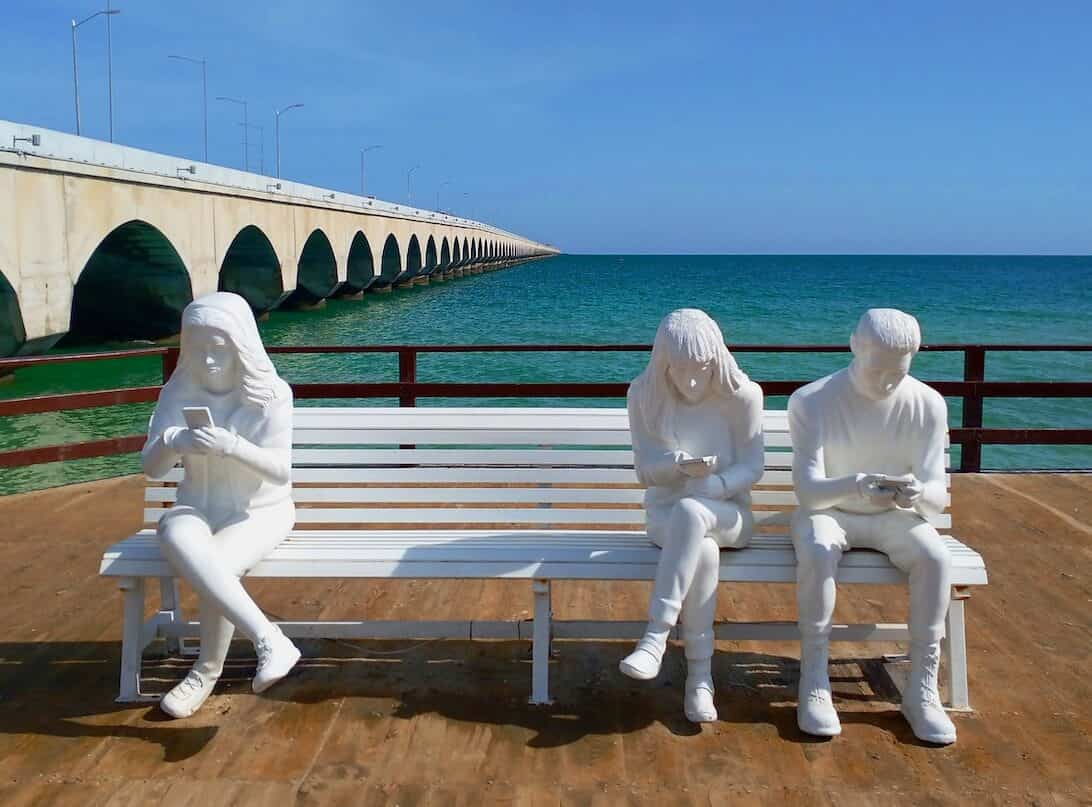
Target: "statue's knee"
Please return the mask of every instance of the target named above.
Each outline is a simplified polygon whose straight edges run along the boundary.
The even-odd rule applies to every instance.
[[[937,534],[920,542],[919,548],[918,562],[930,569],[943,570],[949,569],[951,564],[951,555],[949,549]]]
[[[841,556],[841,551],[831,542],[822,540],[814,531],[809,531],[806,535],[800,536],[799,540],[794,541],[798,567],[810,573],[832,573],[836,569]]]
[[[172,516],[168,515],[161,519],[157,526],[157,536],[162,546],[170,550],[179,550],[203,534],[209,534],[208,525],[198,518],[188,514]]]
[[[699,528],[704,527],[706,520],[706,509],[704,505],[692,498],[683,498],[674,505],[673,512],[674,520],[681,523],[689,532],[693,528]]]

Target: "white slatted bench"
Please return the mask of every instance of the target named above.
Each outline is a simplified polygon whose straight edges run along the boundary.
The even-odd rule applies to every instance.
[[[548,670],[551,638],[638,638],[644,622],[553,621],[549,586],[553,580],[653,580],[659,553],[643,533],[642,491],[635,476],[625,409],[429,408],[348,408],[296,407],[294,415],[293,481],[298,520],[289,538],[253,569],[249,577],[306,578],[526,579],[532,583],[535,619],[518,622],[462,621],[395,622],[362,620],[278,623],[292,637],[373,638],[531,639],[532,643],[532,703],[549,703]],[[100,574],[118,578],[125,598],[119,701],[139,700],[142,651],[156,638],[165,638],[171,650],[181,649],[182,639],[198,636],[198,623],[185,621],[179,605],[178,583],[158,547],[154,524],[174,500],[182,469],[176,467],[165,481],[147,483],[145,529],[105,551]],[[722,552],[720,579],[726,582],[795,582],[795,558],[786,527],[796,500],[791,487],[791,445],[784,411],[765,412],[766,472],[752,495],[759,532],[748,549]],[[953,557],[953,599],[947,622],[946,656],[952,708],[969,708],[964,620],[965,587],[987,583],[982,556],[950,536],[945,536]],[[845,554],[839,570],[839,583],[906,584],[906,577],[877,552],[858,549]],[[799,638],[795,622],[728,623],[715,627],[719,639],[789,640]],[[907,640],[905,624],[836,625],[834,640]],[[148,578],[160,579],[160,611],[144,620],[144,584]],[[950,528],[949,514],[933,519],[942,534]]]

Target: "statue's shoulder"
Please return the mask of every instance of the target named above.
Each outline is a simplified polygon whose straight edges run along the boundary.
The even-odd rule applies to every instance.
[[[801,414],[813,412],[816,407],[820,407],[827,401],[838,396],[847,378],[848,370],[843,369],[805,385],[794,392],[790,395],[789,406],[790,410]]]
[[[913,376],[907,376],[904,383],[909,382],[915,398],[921,403],[926,414],[936,419],[947,422],[947,405],[942,395],[936,390],[924,382]]]

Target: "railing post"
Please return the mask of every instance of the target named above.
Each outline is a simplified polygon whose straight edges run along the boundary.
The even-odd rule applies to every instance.
[[[170,347],[161,355],[162,369],[162,383],[166,384],[177,365],[179,354],[179,348]]]
[[[969,345],[964,348],[964,383],[985,381],[985,347],[978,345]],[[983,424],[983,398],[976,385],[973,392],[964,395],[962,401],[962,426],[966,429],[980,429]],[[974,432],[961,446],[961,456],[960,471],[965,472],[979,472],[981,468],[981,443],[978,434]]]
[[[415,348],[403,346],[399,348],[399,383],[404,384],[411,384],[416,383],[416,364],[417,352]],[[416,398],[412,393],[404,391],[400,396],[399,403],[400,407],[416,407]]]

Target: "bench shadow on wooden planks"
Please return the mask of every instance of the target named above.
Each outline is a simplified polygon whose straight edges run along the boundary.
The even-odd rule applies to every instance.
[[[643,533],[642,490],[635,477],[626,410],[613,408],[359,408],[296,407],[294,414],[293,480],[298,520],[289,538],[251,571],[249,577],[306,578],[526,579],[531,583],[534,619],[519,621],[280,621],[289,637],[368,638],[530,639],[532,643],[531,703],[550,703],[548,667],[552,639],[638,638],[645,623],[613,621],[557,621],[551,615],[551,580],[653,580],[659,553]],[[144,530],[105,551],[100,574],[119,578],[124,616],[119,701],[142,700],[140,677],[143,651],[154,639],[165,638],[171,651],[179,651],[183,639],[198,636],[198,623],[186,620],[179,606],[178,582],[158,548],[154,525],[174,500],[182,471],[176,467],[164,481],[147,483]],[[758,532],[747,549],[721,552],[720,580],[734,583],[795,583],[795,560],[787,525],[796,501],[791,482],[791,447],[785,411],[765,411],[766,472],[752,494]],[[945,652],[951,709],[969,709],[964,612],[967,587],[988,582],[982,556],[949,535],[951,516],[946,513],[931,520],[947,541],[953,560],[953,598],[947,621]],[[875,551],[855,550],[845,553],[839,571],[839,584],[907,584],[906,576]],[[796,640],[799,635],[794,622],[724,622],[715,626],[718,640]],[[907,641],[905,623],[836,625],[832,639],[852,641]],[[160,608],[149,619],[144,618],[145,581],[159,578]]]

